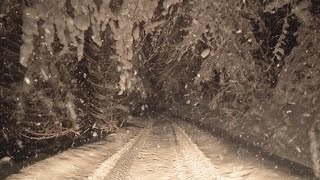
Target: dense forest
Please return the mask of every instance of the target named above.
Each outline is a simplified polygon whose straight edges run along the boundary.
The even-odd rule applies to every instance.
[[[320,173],[320,146],[319,101],[320,67],[318,42],[320,41],[320,0],[239,0],[235,1],[219,0],[58,0],[2,0],[0,4],[0,143],[0,158],[9,156],[18,162],[42,152],[53,153],[103,136],[124,125],[129,116],[157,115],[161,113],[220,128],[225,130],[271,152],[315,169],[316,175]]]

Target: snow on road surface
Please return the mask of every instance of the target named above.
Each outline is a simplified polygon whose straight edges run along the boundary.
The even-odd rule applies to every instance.
[[[193,125],[180,121],[171,121],[164,118],[159,118],[155,120],[149,120],[144,129],[132,128],[114,135],[112,141],[104,141],[69,150],[57,155],[34,164],[21,170],[20,173],[9,176],[7,179],[12,180],[16,179],[37,180],[49,179],[52,180],[75,179],[100,180],[163,180],[179,179],[184,180],[202,180],[219,179],[224,180],[257,179],[261,180],[274,179],[306,179],[291,175],[286,171],[275,166],[271,162],[258,160],[244,149],[239,149],[235,150],[227,144],[215,137],[198,129]]]

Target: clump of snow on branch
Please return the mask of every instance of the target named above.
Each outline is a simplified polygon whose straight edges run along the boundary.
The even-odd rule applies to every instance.
[[[117,40],[116,44],[116,48],[118,56],[118,60],[120,63],[117,70],[121,73],[119,85],[120,89],[119,95],[122,95],[124,91],[128,90],[132,90],[132,86],[138,82],[138,80],[134,74],[133,66],[133,62],[132,62],[134,54],[132,46],[133,46],[133,41],[139,39],[140,35],[139,36],[140,31],[138,26],[134,28],[135,23],[137,24],[142,21],[149,22],[153,15],[154,10],[157,6],[157,1],[140,1],[137,3],[133,1],[125,1],[121,10],[120,14],[117,18],[118,22],[118,29],[114,23],[110,23],[110,26],[113,31],[115,39]]]
[[[119,95],[123,94],[124,91],[133,89],[134,84],[139,83],[139,80],[134,73],[133,66],[133,61],[134,53],[132,48],[134,40],[139,40],[140,36],[139,22],[144,22],[146,27],[151,24],[151,20],[158,5],[158,0],[142,0],[138,1],[132,0],[125,0],[121,6],[120,10],[112,11],[110,5],[111,0],[103,0],[99,6],[92,0],[70,0],[71,7],[67,7],[67,0],[58,0],[56,1],[46,0],[36,2],[30,7],[26,8],[23,13],[23,42],[20,53],[20,63],[27,68],[30,60],[33,60],[35,38],[40,35],[40,30],[44,30],[43,44],[52,55],[55,53],[52,46],[56,36],[62,46],[62,50],[58,54],[63,55],[69,52],[70,46],[77,48],[77,57],[79,61],[83,58],[83,52],[85,41],[85,33],[89,28],[93,31],[92,39],[97,45],[101,46],[104,40],[100,38],[100,33],[105,31],[109,25],[112,30],[114,38],[116,41],[117,58],[119,62],[118,71],[121,72],[119,86],[120,90]],[[169,1],[167,0],[163,2],[164,9],[166,9],[182,0]],[[68,14],[67,9],[73,9],[73,15]],[[39,25],[40,20],[45,24]]]

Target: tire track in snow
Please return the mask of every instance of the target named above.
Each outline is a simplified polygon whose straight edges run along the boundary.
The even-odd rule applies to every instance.
[[[90,176],[88,176],[88,180],[102,180],[106,179],[111,180],[122,180],[126,179],[126,173],[131,167],[135,158],[149,135],[150,131],[151,133],[153,123],[151,121],[150,124],[132,140],[129,142],[113,155],[98,166]]]
[[[198,147],[190,138],[184,131],[180,126],[175,123],[173,123],[174,131],[175,131],[178,144],[179,151],[181,152],[184,158],[185,162],[185,163],[189,168],[191,170],[192,174],[193,177],[189,179],[206,180],[219,179],[218,175],[218,171],[213,165],[210,161],[202,152]]]
[[[217,171],[211,163],[199,149],[196,144],[194,144],[186,133],[177,125],[173,122],[165,120],[160,120],[155,123],[153,129],[146,141],[143,147],[139,147],[140,151],[136,159],[132,158],[133,163],[130,163],[131,169],[127,170],[122,170],[122,174],[117,174],[116,178],[111,178],[107,175],[108,179],[127,179],[138,180],[161,179],[201,180],[208,180],[217,179]]]
[[[103,140],[91,144],[87,144],[76,148],[72,148],[59,154],[57,154],[41,161],[29,165],[19,170],[19,172],[11,175],[5,178],[9,180],[39,180],[48,179],[52,180],[77,179],[87,179],[88,174],[92,173],[96,166],[104,161],[105,158],[110,157],[119,149],[129,142],[141,132],[141,129],[133,128],[127,128],[125,129],[120,129],[108,136]]]
[[[174,131],[173,127],[171,122],[162,120],[158,120],[155,124],[152,131],[145,144],[142,148],[137,158],[129,172],[127,179],[134,180],[164,179],[179,179],[184,180],[189,179],[188,177],[190,171],[188,167],[185,163],[184,159],[179,150]]]

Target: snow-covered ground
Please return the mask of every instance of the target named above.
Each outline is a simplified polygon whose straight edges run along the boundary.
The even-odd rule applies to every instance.
[[[150,119],[144,123],[140,122],[134,122],[146,128],[132,127],[127,127],[120,129],[115,133],[110,135],[103,141],[69,150],[29,166],[20,170],[19,174],[14,174],[8,177],[9,180],[20,179],[53,179],[129,179],[239,179],[310,179],[310,177],[300,177],[292,175],[289,170],[280,166],[273,162],[261,158],[243,148],[229,143],[199,129],[195,126],[183,121],[174,121],[164,117],[152,119]]]

